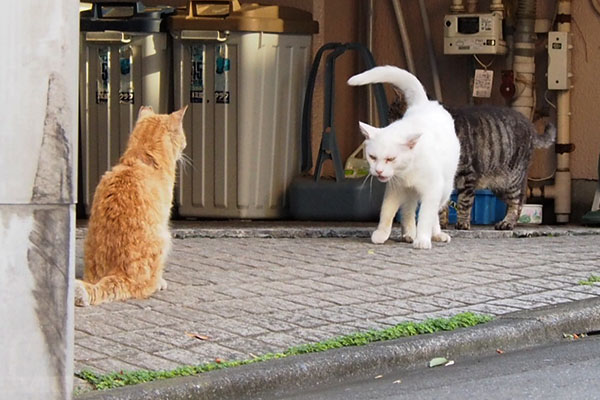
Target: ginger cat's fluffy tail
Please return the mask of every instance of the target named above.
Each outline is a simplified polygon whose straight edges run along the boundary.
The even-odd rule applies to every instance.
[[[156,291],[166,289],[166,282],[161,278],[157,285],[142,286],[137,290],[131,290],[132,282],[128,282],[125,278],[114,275],[109,275],[102,278],[94,284],[77,279],[75,283],[75,306],[85,306],[101,304],[100,303],[124,300],[131,298],[146,298]]]
[[[393,85],[397,91],[400,91],[404,97],[408,107],[424,103],[429,101],[426,93],[422,85],[414,75],[407,71],[394,66],[387,66],[375,67],[360,74],[355,75],[346,82],[352,86],[358,86],[373,83],[389,83]]]

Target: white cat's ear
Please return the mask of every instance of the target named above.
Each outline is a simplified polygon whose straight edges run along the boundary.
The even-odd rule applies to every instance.
[[[422,133],[420,132],[418,133],[414,133],[408,136],[408,137],[405,143],[405,146],[412,150],[414,147],[418,142],[418,141],[422,135]]]
[[[370,125],[359,121],[359,126],[362,134],[364,135],[366,139],[372,139],[376,133],[378,129]]]
[[[150,115],[154,115],[154,112],[151,106],[141,106],[138,113],[138,120]]]

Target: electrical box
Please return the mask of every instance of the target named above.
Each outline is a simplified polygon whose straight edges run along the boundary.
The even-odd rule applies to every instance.
[[[549,90],[569,90],[568,65],[569,36],[568,32],[557,32],[553,31],[548,33],[548,61],[547,82]]]
[[[498,12],[490,13],[466,14],[454,14],[446,15],[444,21],[444,54],[454,55],[477,54],[505,54],[507,50],[506,43],[503,39],[502,24],[502,13]]]

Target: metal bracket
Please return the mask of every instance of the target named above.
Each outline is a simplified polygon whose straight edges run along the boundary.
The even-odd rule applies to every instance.
[[[555,153],[559,154],[570,153],[574,151],[575,150],[575,146],[573,143],[563,144],[557,144],[559,143],[555,144]]]

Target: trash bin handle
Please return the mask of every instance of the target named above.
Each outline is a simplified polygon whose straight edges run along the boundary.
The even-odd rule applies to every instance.
[[[184,40],[202,40],[224,42],[228,39],[229,31],[213,31],[191,30],[182,30],[179,34],[179,39]]]
[[[142,3],[132,2],[128,3],[124,2],[125,3],[113,2],[109,2],[105,3],[93,3],[94,13],[98,19],[105,19],[103,12],[104,8],[116,7],[121,8],[132,8],[132,13],[123,19],[127,19],[138,14],[138,8],[143,7]],[[115,18],[114,16],[110,19]]]
[[[214,0],[210,1],[204,0],[190,0],[188,4],[189,17],[220,17],[224,18],[230,15],[232,12],[239,11],[241,7],[240,8],[239,0]],[[205,15],[199,12],[199,6],[204,6],[216,5],[220,5],[227,6],[227,13],[221,13],[217,15]]]
[[[105,31],[103,32],[86,32],[85,39],[89,42],[109,42],[130,43],[132,39],[130,35],[125,34],[124,32],[112,31]]]

